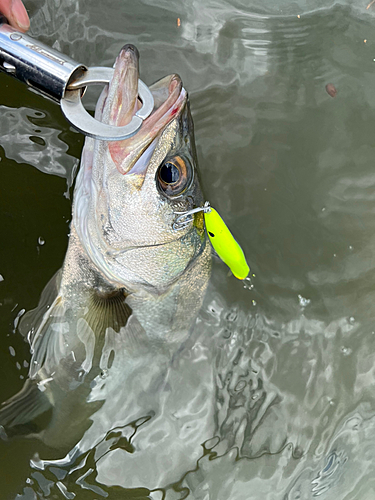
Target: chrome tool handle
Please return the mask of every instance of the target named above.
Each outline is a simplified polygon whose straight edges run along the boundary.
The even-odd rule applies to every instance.
[[[87,68],[83,65],[76,62],[72,59],[52,49],[46,45],[38,41],[6,24],[5,18],[0,15],[0,70],[4,71],[38,91],[59,102],[65,95],[66,90],[70,82],[81,76]]]
[[[140,79],[138,86],[139,97],[142,102],[142,107],[138,110],[129,124],[122,127],[111,126],[100,122],[87,113],[81,102],[81,98],[88,85],[109,83],[114,70],[110,68],[102,67],[89,68],[79,63],[29,36],[19,32],[7,24],[6,20],[0,13],[0,70],[9,74],[46,96],[60,102],[63,113],[66,118],[76,129],[85,134],[96,139],[107,140],[123,140],[135,135],[142,125],[143,121],[152,113],[154,105],[153,97],[147,86]]]

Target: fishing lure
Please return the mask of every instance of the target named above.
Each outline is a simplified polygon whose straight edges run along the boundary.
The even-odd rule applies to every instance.
[[[203,207],[198,207],[187,212],[182,213],[176,220],[173,225],[173,229],[180,230],[186,227],[193,219],[193,214],[203,211],[206,230],[212,246],[220,258],[231,270],[235,277],[242,280],[246,278],[250,271],[249,267],[242,249],[231,233],[223,220],[216,210],[210,206],[209,202],[206,202]]]

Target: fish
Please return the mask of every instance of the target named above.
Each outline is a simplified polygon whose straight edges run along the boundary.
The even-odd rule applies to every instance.
[[[21,391],[0,407],[0,423],[3,435],[37,437],[49,446],[67,453],[64,464],[101,442],[110,430],[147,414],[150,408],[160,408],[160,387],[164,387],[177,353],[188,339],[208,286],[211,270],[211,247],[205,231],[202,213],[198,213],[182,228],[174,229],[174,223],[178,215],[203,204],[204,200],[200,185],[193,125],[188,96],[179,76],[173,73],[150,86],[155,102],[154,110],[133,138],[112,142],[86,138],[75,186],[68,248],[62,268],[45,287],[36,309],[24,314],[19,329],[31,346],[31,359],[28,377]],[[139,53],[133,45],[124,45],[116,59],[112,80],[103,90],[96,107],[95,117],[104,123],[117,126],[127,125],[141,105],[138,95]],[[198,377],[188,396],[194,398],[201,382]],[[147,404],[141,406],[146,391],[149,395]]]

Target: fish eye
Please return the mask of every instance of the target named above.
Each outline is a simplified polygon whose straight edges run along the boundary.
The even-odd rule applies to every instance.
[[[159,166],[156,177],[159,190],[167,196],[175,196],[179,195],[184,191],[185,191],[190,182],[192,175],[192,170],[189,162],[180,156],[175,156],[175,157],[167,159]]]
[[[177,166],[171,162],[168,162],[163,164],[160,170],[159,174],[160,180],[166,184],[171,185],[169,184],[174,184],[179,181],[180,177],[180,172]]]

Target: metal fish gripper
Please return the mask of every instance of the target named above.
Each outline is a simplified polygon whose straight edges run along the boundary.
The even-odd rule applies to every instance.
[[[0,14],[0,71],[5,72],[23,82],[38,92],[60,103],[63,114],[73,127],[87,136],[102,140],[113,141],[126,139],[136,134],[141,127],[144,120],[153,112],[154,100],[150,90],[144,82],[138,80],[138,94],[143,106],[135,114],[130,123],[124,126],[118,127],[102,123],[91,116],[85,109],[81,99],[88,85],[107,84],[111,79],[115,69],[107,67],[88,67],[79,63],[59,52],[8,25],[6,19]]]

